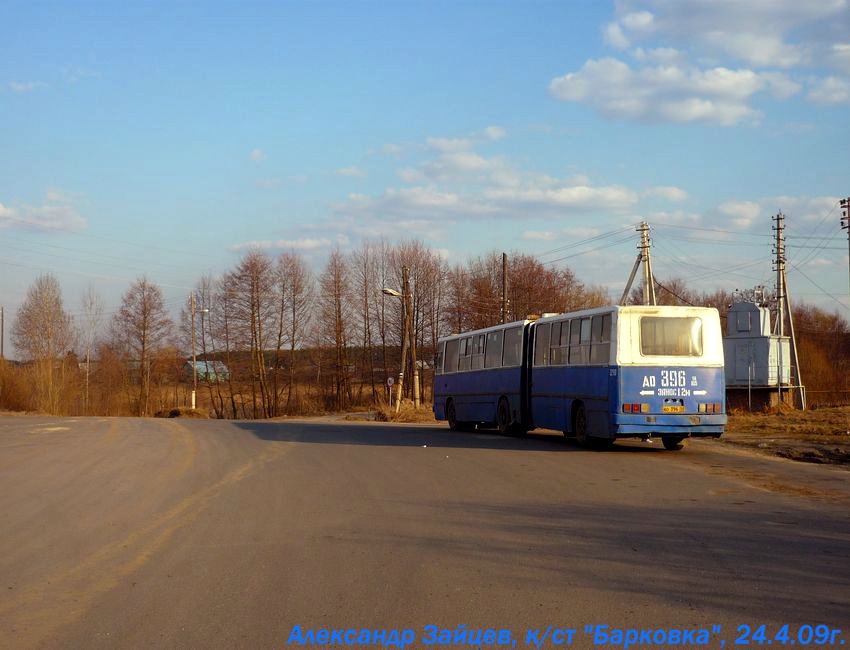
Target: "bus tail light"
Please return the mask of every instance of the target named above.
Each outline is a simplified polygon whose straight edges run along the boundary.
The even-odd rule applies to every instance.
[[[623,413],[648,413],[650,409],[650,405],[647,403],[623,403]]]
[[[699,413],[722,413],[722,403],[699,403]]]

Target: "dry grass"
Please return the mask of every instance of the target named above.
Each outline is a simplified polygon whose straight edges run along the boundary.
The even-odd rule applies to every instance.
[[[729,416],[724,441],[755,448],[780,456],[808,462],[850,464],[850,406],[802,411],[784,409],[780,412],[762,413],[732,412]]]
[[[780,412],[762,413],[732,412],[728,418],[727,432],[741,432],[788,436],[788,437],[819,438],[833,439],[850,435],[850,407],[836,407],[803,411],[784,409]]]
[[[382,422],[398,422],[407,423],[434,422],[434,414],[430,403],[424,405],[420,405],[419,409],[415,409],[412,402],[408,400],[403,400],[398,413],[396,413],[395,406],[381,405],[376,409],[374,420]]]

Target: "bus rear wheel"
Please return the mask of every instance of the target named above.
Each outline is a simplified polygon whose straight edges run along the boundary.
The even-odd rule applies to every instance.
[[[499,401],[497,409],[497,419],[496,424],[501,435],[512,435],[515,431],[515,427],[512,423],[510,408],[507,398],[502,397]]]
[[[578,444],[582,447],[590,449],[606,449],[611,447],[614,442],[614,438],[601,438],[590,435],[588,428],[586,410],[583,404],[578,404],[574,410],[572,422],[572,428]]]
[[[446,407],[446,417],[451,431],[460,431],[465,430],[466,424],[457,420],[455,405],[453,400],[449,400]]]
[[[686,439],[683,437],[675,436],[663,436],[662,441],[663,445],[666,450],[677,451],[683,449],[685,445],[684,440]]]
[[[579,404],[575,409],[573,416],[572,426],[573,432],[579,445],[583,447],[589,447],[591,443],[591,437],[588,433],[588,429],[586,411],[583,404]]]

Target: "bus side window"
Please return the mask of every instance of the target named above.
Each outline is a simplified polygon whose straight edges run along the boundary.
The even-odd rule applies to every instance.
[[[503,333],[502,329],[487,333],[484,368],[493,368],[502,366],[502,353]]]
[[[438,343],[435,354],[434,365],[434,371],[435,375],[439,375],[443,373],[443,364],[445,344],[444,342],[442,343]]]
[[[472,338],[472,350],[470,368],[473,369],[482,369],[484,366],[484,359],[485,337],[483,333]]]
[[[553,365],[563,365],[567,363],[567,353],[566,340],[569,330],[569,323],[565,321],[563,322],[557,322],[552,324],[551,341],[551,350],[550,363]]]
[[[590,361],[591,333],[591,318],[583,318],[571,320],[570,337],[570,344],[569,363],[572,365],[587,365]]]
[[[471,362],[472,345],[471,344],[472,340],[470,336],[461,340],[458,370],[461,371],[466,371],[470,370]]]
[[[591,341],[592,339],[590,364],[608,364],[610,360],[610,346],[611,314],[593,316],[591,328]]]
[[[514,327],[504,330],[504,339],[503,366],[516,366],[520,365],[522,344],[522,327]]]
[[[580,330],[580,319],[575,319],[570,322],[570,330],[569,341],[570,345],[569,350],[569,363],[572,365],[581,365]]]
[[[582,364],[590,364],[591,340],[591,318],[582,318],[581,322],[580,339]]]
[[[547,366],[549,361],[550,341],[550,337],[552,325],[548,323],[538,326],[535,330],[535,351],[534,366]]]
[[[445,347],[444,372],[448,373],[451,372],[455,372],[458,370],[459,354],[459,347],[460,341],[457,339],[453,339],[446,342]]]

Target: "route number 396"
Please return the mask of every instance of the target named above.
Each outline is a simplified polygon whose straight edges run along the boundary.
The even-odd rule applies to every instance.
[[[661,387],[670,388],[681,387],[685,387],[687,379],[685,370],[661,370]]]

